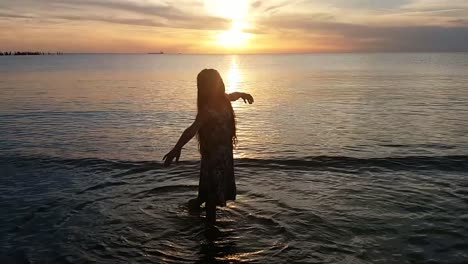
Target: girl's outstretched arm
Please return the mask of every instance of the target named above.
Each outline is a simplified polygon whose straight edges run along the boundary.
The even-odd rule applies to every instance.
[[[246,104],[247,102],[251,105],[254,101],[253,97],[249,94],[248,93],[236,92],[232,92],[234,93],[227,94],[227,98],[228,97],[230,101],[235,101],[239,99],[240,98],[242,98]]]
[[[196,118],[192,125],[187,128],[182,134],[179,139],[177,143],[172,150],[163,157],[165,167],[169,166],[175,158],[177,163],[178,162],[181,154],[181,150],[183,146],[191,140],[196,134],[201,126],[203,122],[203,119],[199,113]]]

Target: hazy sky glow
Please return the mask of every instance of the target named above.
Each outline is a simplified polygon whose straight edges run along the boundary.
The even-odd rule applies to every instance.
[[[415,51],[425,52],[437,51],[468,51],[468,0],[462,0],[326,0],[272,0],[268,1],[230,0],[190,0],[170,1],[148,0],[0,0],[0,50],[33,50],[75,52],[155,52],[159,51],[189,53],[285,53],[318,52]]]

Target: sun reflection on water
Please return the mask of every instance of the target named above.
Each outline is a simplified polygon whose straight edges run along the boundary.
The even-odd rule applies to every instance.
[[[243,87],[245,83],[244,77],[246,77],[245,72],[242,68],[239,67],[238,57],[236,55],[232,55],[230,61],[230,65],[227,71],[224,75],[225,77],[226,93],[239,92],[249,90],[245,87]],[[242,113],[249,110],[252,106],[244,103],[242,99],[240,99],[236,102],[231,103],[236,114],[237,123],[238,127],[241,127],[240,123],[241,123],[240,119],[243,115]],[[251,136],[250,131],[246,126],[243,130],[238,130],[237,133],[240,138],[242,138],[242,142],[247,142],[249,141]],[[247,153],[241,150],[236,148],[234,151],[234,158],[236,159],[249,157]],[[242,143],[237,146],[241,148]],[[250,93],[252,91],[246,91]]]
[[[226,261],[230,263],[253,262],[252,261],[260,260],[258,259],[258,255],[266,251],[264,250],[257,250],[259,251],[240,253],[228,255],[221,257],[214,258],[218,261],[222,261],[222,262]]]
[[[242,80],[242,76],[240,70],[239,72],[239,67],[236,56],[232,56],[231,60],[231,64],[228,72],[227,73],[226,93],[231,93],[236,91],[239,90],[239,87]]]

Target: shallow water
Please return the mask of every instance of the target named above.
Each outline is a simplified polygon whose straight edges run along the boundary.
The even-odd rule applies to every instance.
[[[0,261],[8,263],[148,263],[254,262],[259,263],[465,263],[468,259],[468,93],[468,54],[269,55],[249,56],[86,55],[0,58],[0,224]],[[204,215],[189,214],[185,203],[196,195],[198,181],[197,142],[191,142],[184,150],[181,164],[167,169],[162,168],[160,161],[195,115],[195,75],[205,67],[219,68],[229,90],[249,91],[255,98],[255,105],[233,104],[237,115],[239,143],[235,152],[238,199],[218,211],[219,238],[209,239],[205,234]]]

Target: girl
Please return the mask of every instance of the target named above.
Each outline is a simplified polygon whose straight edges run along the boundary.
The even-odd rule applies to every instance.
[[[189,201],[189,209],[194,210],[199,209],[201,204],[205,202],[206,216],[208,225],[214,225],[216,216],[216,206],[225,206],[227,200],[235,200],[236,194],[236,189],[233,164],[233,146],[236,142],[236,134],[235,115],[230,101],[235,101],[241,98],[246,102],[252,104],[254,100],[250,94],[236,92],[229,94],[225,94],[225,87],[222,79],[219,73],[213,69],[204,69],[197,75],[197,86],[198,92],[197,104],[198,112],[195,120],[192,125],[184,131],[174,148],[164,156],[164,166],[169,166],[175,157],[177,163],[181,153],[181,148],[197,134],[199,145],[199,149],[201,156],[201,164],[198,197]]]

